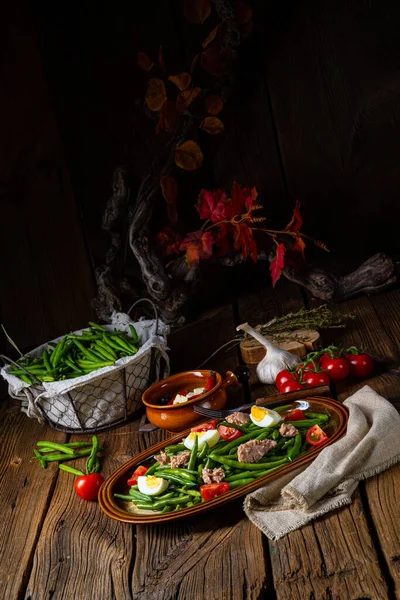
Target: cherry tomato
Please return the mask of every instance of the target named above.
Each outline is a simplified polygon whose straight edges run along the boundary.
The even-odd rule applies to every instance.
[[[200,492],[204,500],[207,501],[212,499],[225,493],[229,491],[231,485],[227,482],[222,482],[220,483],[214,483],[200,486]]]
[[[191,432],[199,432],[211,430],[216,429],[216,421],[214,418],[213,420],[201,424],[197,426],[191,428]]]
[[[221,438],[228,441],[232,441],[242,436],[243,434],[240,430],[222,425],[218,427],[218,431]]]
[[[361,379],[368,377],[371,373],[373,369],[374,365],[373,359],[367,354],[364,353],[360,354],[348,354],[347,359],[350,364],[350,376]]]
[[[340,353],[336,351],[331,352],[329,351],[321,355],[321,357],[319,359],[319,364],[321,368],[321,369],[325,369],[325,361],[327,360],[331,360],[334,358],[338,358],[340,357]]]
[[[303,411],[299,409],[293,409],[287,413],[284,417],[284,421],[297,421],[304,420],[305,418]]]
[[[138,483],[137,479],[139,476],[143,476],[148,470],[148,468],[143,465],[141,465],[136,468],[131,477],[126,483],[130,486],[136,485]]]
[[[88,501],[97,499],[99,489],[104,481],[104,477],[98,473],[93,473],[91,474],[85,475],[78,477],[75,481],[74,488],[77,495],[81,498]]]
[[[305,387],[297,381],[293,380],[289,380],[284,384],[283,385],[279,390],[280,393],[283,394],[303,389]]]
[[[291,380],[295,380],[295,375],[291,372],[285,369],[279,372],[276,378],[275,383],[278,389],[279,390],[286,383]]]
[[[316,387],[324,385],[330,385],[330,379],[327,373],[323,372],[305,372],[303,376],[303,382],[306,386],[311,387]]]
[[[307,443],[315,447],[323,445],[329,438],[325,433],[320,427],[320,426],[316,424],[308,429],[306,435],[306,439]]]
[[[323,364],[323,368],[327,373],[331,381],[336,383],[345,379],[348,377],[350,370],[350,364],[347,359],[342,357],[334,358],[327,357]]]
[[[317,369],[319,365],[317,361],[316,361],[308,363],[305,367],[305,363],[299,363],[296,367],[296,371],[298,372],[301,370],[303,370],[303,372],[314,372],[316,368]]]

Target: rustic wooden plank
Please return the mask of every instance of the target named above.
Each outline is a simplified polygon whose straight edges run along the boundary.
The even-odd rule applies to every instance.
[[[399,317],[400,309],[400,289],[395,289],[376,296],[371,296],[370,300],[382,323],[388,336],[390,337],[394,345],[396,345],[400,350],[400,321]]]
[[[0,404],[0,485],[1,489],[0,500],[0,598],[9,599],[22,597],[29,575],[36,543],[40,533],[58,473],[56,465],[52,464],[44,471],[36,461],[31,460],[36,442],[41,439],[58,442],[65,442],[65,434],[52,432],[47,426],[41,425],[34,419],[30,419],[20,411],[19,402],[7,400]]]
[[[95,598],[125,600],[131,598],[130,589],[130,574],[135,556],[134,527],[112,520],[102,512],[96,502],[87,502],[78,498],[74,491],[74,476],[64,472],[60,472],[49,509],[39,538],[34,557],[32,570],[27,587],[27,596],[33,600],[49,597],[60,599],[78,598],[82,600],[87,600]],[[137,432],[139,421],[98,436],[100,443],[107,451],[103,462],[102,473],[106,476],[141,450],[142,446],[140,440],[147,439]],[[78,468],[84,467],[84,459],[76,461]],[[81,436],[73,436],[72,440],[88,439]]]
[[[133,577],[134,598],[146,600],[165,600],[175,598],[181,600],[192,598],[214,598],[218,600],[239,600],[243,598],[256,599],[271,591],[268,585],[262,537],[259,532],[243,515],[240,500],[207,515],[196,521],[192,519],[174,525],[138,526],[137,554],[142,559],[136,561]]]
[[[0,296],[0,310],[2,321],[15,341],[23,348],[29,348],[85,324],[91,315],[90,302],[94,294],[94,283],[82,233],[80,220],[72,192],[62,144],[51,105],[28,3],[23,1],[19,6],[9,4],[0,24],[0,34],[3,55],[7,57],[0,74],[1,96],[0,125],[2,132],[0,145],[2,214],[0,221],[1,256],[8,257],[0,262],[0,277],[5,293]]]
[[[387,586],[379,566],[375,549],[369,531],[359,493],[356,492],[351,506],[329,514],[275,542],[269,542],[276,594],[278,600],[290,598],[294,600],[318,599],[325,600],[336,598],[351,600],[366,598],[373,600],[384,600],[389,598]]]

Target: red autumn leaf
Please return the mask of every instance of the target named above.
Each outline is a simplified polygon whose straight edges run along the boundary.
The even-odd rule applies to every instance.
[[[228,252],[230,247],[229,238],[229,231],[231,227],[228,223],[221,223],[218,228],[216,237],[215,242],[216,246],[220,249],[216,252],[216,256],[225,256]]]
[[[223,108],[223,102],[222,100],[219,96],[215,95],[210,95],[206,97],[205,101],[205,105],[207,113],[212,115],[216,115],[220,113]]]
[[[182,241],[180,234],[168,226],[156,234],[155,239],[156,245],[160,247],[163,253],[167,256],[174,254],[178,254],[180,252],[180,248]]]
[[[164,59],[162,45],[160,45],[159,52],[159,64],[161,68],[165,73],[166,71],[165,63]]]
[[[304,260],[304,252],[306,245],[303,239],[299,236],[297,237],[296,238],[295,243],[293,246],[292,250],[295,252],[300,253]]]
[[[145,53],[141,52],[138,52],[138,65],[145,71],[149,73],[154,65],[154,64]]]
[[[192,103],[201,91],[201,88],[196,87],[189,90],[180,92],[177,98],[176,104],[176,108],[178,113],[182,114],[187,107]]]
[[[217,134],[223,131],[224,131],[224,125],[223,123],[219,118],[215,117],[206,117],[202,122],[199,127],[208,133],[209,133],[213,135]]]
[[[212,43],[216,36],[221,26],[221,24],[219,24],[213,29],[207,37],[202,44],[202,46],[204,49]]]
[[[172,177],[168,176],[163,176],[160,181],[160,184],[163,196],[166,201],[167,205],[167,211],[169,219],[172,223],[176,223],[177,219],[177,202],[178,188],[176,180]]]
[[[160,114],[159,121],[156,128],[156,134],[163,130],[167,131],[169,134],[175,131],[177,115],[176,107],[174,102],[167,100],[163,105],[161,109]]]
[[[179,90],[183,91],[187,89],[188,88],[190,84],[192,79],[190,74],[186,72],[183,72],[175,76],[169,76],[168,79],[177,86]]]
[[[201,219],[209,219],[214,223],[215,223],[224,219],[227,217],[226,209],[227,211],[226,194],[222,189],[216,190],[214,192],[202,189],[200,193],[196,207],[197,210]]]
[[[155,78],[151,78],[148,82],[145,98],[146,103],[149,109],[155,112],[159,111],[162,107],[167,98],[166,93],[165,84],[161,79]]]
[[[192,171],[198,169],[202,165],[203,159],[203,154],[198,144],[192,140],[189,140],[178,146],[175,149],[175,164],[179,167],[187,171]]]
[[[245,201],[245,205],[248,211],[249,210],[255,205],[255,202],[258,196],[258,193],[255,187],[253,187],[250,191]]]
[[[184,0],[184,14],[186,19],[192,23],[197,24],[203,24],[206,19],[207,19],[211,12],[210,0]]]
[[[248,5],[240,0],[235,1],[235,20],[237,24],[241,25],[246,23],[252,19],[252,8]]]
[[[223,72],[223,68],[221,60],[221,54],[220,49],[217,44],[213,44],[215,45],[208,46],[206,50],[201,54],[200,63],[203,69],[210,73],[210,74],[219,77]]]
[[[296,200],[296,204],[293,212],[293,216],[291,220],[287,226],[286,227],[284,231],[289,231],[297,233],[300,231],[303,221],[300,212],[300,204],[298,200]]]
[[[203,232],[200,230],[188,234],[181,244],[180,250],[186,251],[186,259],[189,266],[190,267],[199,262],[200,259],[208,259],[212,254],[212,248],[215,241],[211,232]]]
[[[246,205],[246,200],[250,194],[250,188],[242,188],[241,185],[236,182],[234,182],[232,189],[232,200],[230,204],[228,210],[228,218],[233,218],[233,217],[242,213]]]
[[[235,224],[234,241],[234,248],[240,251],[245,259],[250,255],[255,263],[258,257],[258,249],[254,238],[253,233],[246,223]]]
[[[276,256],[270,265],[270,269],[273,287],[275,287],[276,282],[277,282],[281,275],[285,265],[285,247],[282,243],[277,246]]]

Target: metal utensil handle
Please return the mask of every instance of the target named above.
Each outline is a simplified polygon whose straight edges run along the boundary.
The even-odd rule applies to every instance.
[[[159,318],[157,309],[153,301],[147,298],[142,298],[134,302],[127,312],[128,315],[130,315],[131,310],[138,304],[142,302],[146,302],[150,304],[152,307],[154,311],[155,318],[156,324],[156,335],[159,335],[159,328],[158,330],[159,322]]]
[[[42,383],[36,376],[27,369],[6,356],[2,354],[0,354],[0,358],[6,363],[13,365],[19,369],[23,370],[32,378],[37,382],[40,384]]]

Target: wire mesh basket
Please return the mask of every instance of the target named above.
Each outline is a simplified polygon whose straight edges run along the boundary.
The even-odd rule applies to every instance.
[[[111,325],[103,326],[110,331],[114,329],[129,332],[129,323],[134,325],[141,343],[138,353],[133,356],[121,358],[111,367],[106,367],[68,381],[58,381],[51,383],[42,383],[27,370],[28,375],[36,381],[33,385],[28,385],[14,375],[8,374],[9,364],[17,364],[5,355],[1,355],[7,366],[1,370],[1,374],[8,382],[10,396],[21,401],[21,408],[29,416],[48,423],[52,428],[66,432],[88,434],[107,430],[124,424],[137,415],[142,408],[141,398],[145,389],[160,378],[161,357],[165,363],[163,376],[169,376],[169,360],[166,352],[168,327],[158,319],[156,308],[151,301],[144,299],[138,301],[129,309],[128,314],[113,313]],[[134,306],[143,300],[150,302],[155,312],[155,319],[132,322],[129,315]],[[33,357],[40,356],[48,344],[44,344],[28,354]],[[63,336],[51,341],[57,343]]]

